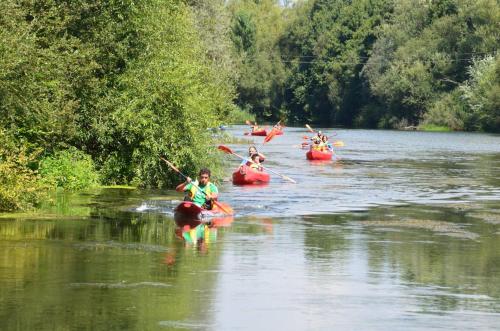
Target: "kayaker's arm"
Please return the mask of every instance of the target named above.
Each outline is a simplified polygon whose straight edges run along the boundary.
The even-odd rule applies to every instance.
[[[217,200],[218,196],[218,194],[214,192],[207,194],[207,199],[212,200]]]
[[[180,184],[176,187],[176,191],[181,192],[183,192],[185,188],[186,184],[187,186],[192,181],[190,177],[187,177],[185,182],[184,182]]]
[[[211,200],[217,200],[218,196],[218,190],[216,186],[210,183],[209,185],[211,185],[211,192],[207,194],[206,195],[206,199]]]

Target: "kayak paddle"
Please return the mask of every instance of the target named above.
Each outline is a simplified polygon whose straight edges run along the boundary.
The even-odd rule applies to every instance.
[[[316,133],[317,132],[313,129],[312,129],[310,125],[307,124],[305,125],[308,130],[312,133]],[[331,134],[333,135],[331,136],[335,136],[338,134],[335,132]],[[305,137],[304,135],[304,139],[307,139],[309,138],[305,138]]]
[[[254,163],[254,162],[242,156],[237,154],[234,152],[228,147],[223,145],[219,145],[218,148],[220,150],[224,152],[225,153],[234,155],[243,160],[246,160],[251,162]],[[277,175],[284,179],[289,181],[293,183],[296,183],[296,181],[289,177],[276,172],[268,168],[266,168],[260,164],[259,164],[262,168],[267,170],[268,171]]]
[[[345,146],[344,142],[339,140],[340,141],[334,141],[332,144],[332,146],[337,147],[343,147]],[[309,143],[308,142],[304,142],[300,145],[302,146],[309,145]]]
[[[185,175],[171,163],[167,160],[162,157],[159,158],[164,161],[170,168],[179,174],[185,179],[189,178]],[[228,211],[224,206],[215,200],[212,200],[214,204],[218,206],[222,212],[223,210],[223,212],[228,215],[232,215],[233,213]],[[206,196],[207,196],[207,193],[200,189],[201,188],[192,181],[191,184],[194,186]]]

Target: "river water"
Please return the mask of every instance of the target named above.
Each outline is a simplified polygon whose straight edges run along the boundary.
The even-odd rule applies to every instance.
[[[182,199],[176,192],[102,188],[84,193],[59,195],[38,214],[8,214],[0,216],[0,330],[380,330],[454,330],[461,329],[498,330],[500,323],[500,136],[484,134],[322,129],[335,141],[342,141],[346,146],[337,149],[333,162],[308,162],[300,145],[307,132],[301,128],[285,128],[285,134],[262,146],[262,138],[242,136],[246,127],[236,126],[227,131],[236,138],[252,140],[268,158],[264,165],[296,180],[297,184],[288,183],[273,175],[270,185],[259,187],[235,187],[227,180],[240,161],[236,158],[221,153],[228,161],[227,175],[220,185],[221,200],[230,203],[236,212],[235,218],[215,220],[210,227],[202,225],[190,231],[174,222],[172,209]],[[250,141],[227,145],[244,155]]]

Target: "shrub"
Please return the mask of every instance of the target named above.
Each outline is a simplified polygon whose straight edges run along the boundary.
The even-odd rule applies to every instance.
[[[421,124],[421,128],[438,127],[446,127],[452,130],[464,130],[464,125],[465,111],[457,90],[452,93],[446,94],[441,98],[434,102],[428,112],[424,115],[424,119]]]
[[[227,120],[229,124],[245,124],[246,121],[249,120],[253,122],[255,121],[255,115],[250,113],[248,110],[237,107],[233,107],[230,111],[228,115]]]
[[[61,188],[71,190],[79,190],[89,188],[99,184],[99,177],[98,173],[95,169],[94,164],[90,156],[75,148],[71,148],[69,149],[57,152],[53,155],[42,160],[40,164],[40,172],[43,182],[55,188]]]
[[[0,128],[0,211],[28,210],[32,208],[40,202],[45,196],[45,187],[38,182],[39,177],[36,172],[28,166],[34,162],[37,152],[30,152],[26,144],[16,142]]]

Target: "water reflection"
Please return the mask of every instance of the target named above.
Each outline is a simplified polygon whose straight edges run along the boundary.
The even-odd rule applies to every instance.
[[[237,212],[236,218],[213,220],[212,224],[176,223],[172,215],[179,198],[175,192],[107,189],[57,196],[38,214],[8,215],[0,218],[0,323],[2,330],[106,329],[201,329],[206,330],[259,329],[385,330],[414,329],[496,329],[500,323],[500,158],[498,138],[487,135],[458,135],[446,143],[446,135],[415,134],[422,139],[418,145],[407,141],[408,133],[338,130],[347,147],[339,152],[344,160],[315,165],[303,160],[303,151],[283,149],[288,133],[266,146],[265,154],[280,156],[266,160],[267,165],[299,181],[299,186],[273,179],[267,187],[235,187],[231,184],[221,186],[221,191]]]
[[[124,208],[129,202],[107,208],[98,195],[87,201],[91,205],[88,217],[48,219],[0,220],[0,319],[5,329],[25,329],[52,330],[70,321],[81,328],[155,329],[159,327],[176,328],[190,325],[204,329],[263,328],[312,329],[397,329],[411,325],[416,329],[440,328],[453,329],[459,327],[485,329],[496,327],[500,315],[500,272],[499,221],[500,209],[492,202],[481,205],[464,203],[441,207],[406,206],[377,208],[367,212],[294,218],[264,218],[214,219],[212,225],[176,222],[168,215],[155,212],[134,212]],[[449,236],[454,231],[461,236]],[[327,309],[329,318],[323,318]]]
[[[234,219],[233,217],[215,217],[202,221],[196,220],[190,217],[187,217],[177,214],[175,216],[175,222],[177,226],[175,230],[177,237],[183,240],[186,245],[194,245],[206,250],[210,243],[214,243],[217,239],[217,228],[230,226]]]

